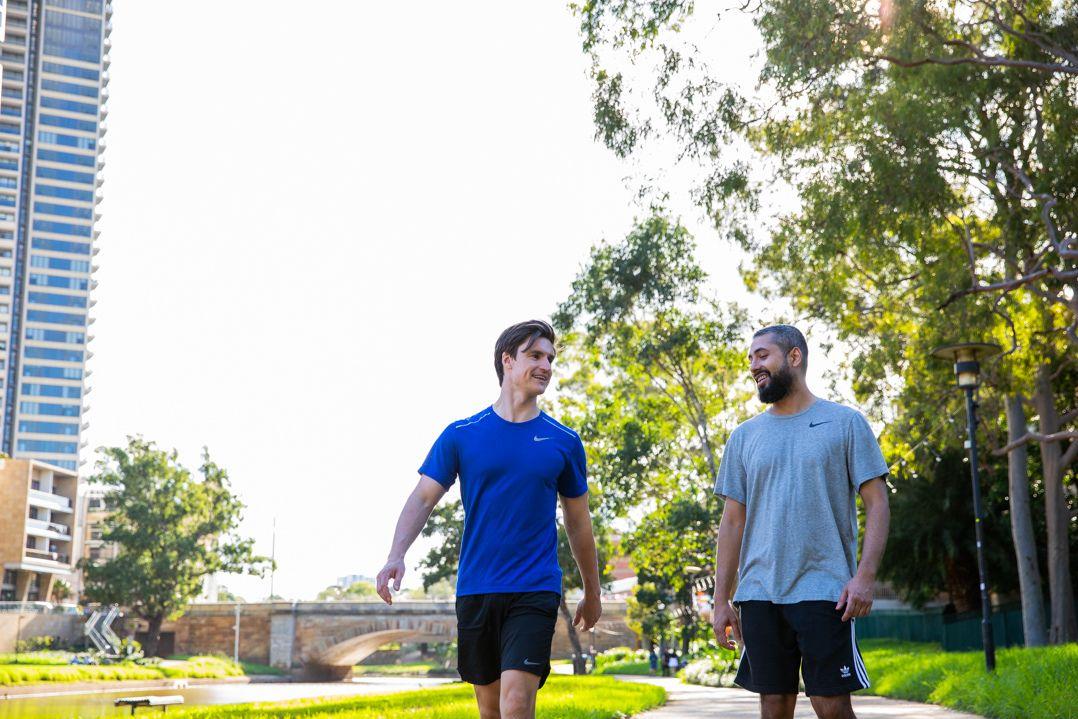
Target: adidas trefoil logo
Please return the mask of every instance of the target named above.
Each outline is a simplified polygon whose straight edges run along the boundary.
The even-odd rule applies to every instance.
[[[843,666],[840,668],[841,678],[848,678],[851,676],[850,669],[848,666]]]

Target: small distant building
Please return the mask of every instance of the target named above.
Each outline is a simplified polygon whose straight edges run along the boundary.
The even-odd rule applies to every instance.
[[[76,472],[36,460],[0,458],[0,562],[3,568],[0,601],[52,601],[57,580],[62,579],[72,587],[76,585],[74,574],[80,548],[77,531],[78,493],[78,480]]]
[[[336,580],[336,586],[343,588],[347,588],[358,582],[367,582],[373,584],[375,583],[375,579],[364,575],[354,574],[340,577]]]

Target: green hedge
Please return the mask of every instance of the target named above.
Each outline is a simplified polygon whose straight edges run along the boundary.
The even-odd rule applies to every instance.
[[[470,685],[454,685],[388,695],[223,706],[191,709],[168,713],[178,719],[274,719],[280,717],[299,717],[313,719],[474,719],[476,712],[474,693]],[[623,682],[607,677],[573,677],[551,676],[538,696],[537,719],[617,719],[638,713],[659,705],[665,701],[665,692],[661,687]]]
[[[1078,644],[1029,649],[1023,648],[1004,649],[997,652],[997,671],[990,675],[985,671],[983,652],[944,653],[938,645],[878,640],[860,642],[872,687],[864,692],[896,698],[937,704],[997,719],[1064,719],[1075,716],[1078,699]]]

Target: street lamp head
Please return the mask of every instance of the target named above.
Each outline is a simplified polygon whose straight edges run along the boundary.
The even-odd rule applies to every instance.
[[[941,346],[932,351],[932,356],[941,359],[951,360],[954,364],[954,368],[959,388],[964,389],[974,389],[979,386],[980,361],[999,354],[1002,350],[998,345],[986,343],[962,343],[958,344]]]

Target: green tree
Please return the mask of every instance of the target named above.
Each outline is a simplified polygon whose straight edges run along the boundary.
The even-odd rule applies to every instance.
[[[110,488],[110,513],[104,522],[103,540],[119,544],[119,556],[105,563],[82,563],[86,585],[85,594],[89,601],[122,605],[149,624],[144,648],[148,656],[155,654],[163,621],[181,614],[191,599],[199,595],[204,579],[214,573],[249,573],[261,576],[269,566],[269,560],[252,553],[253,540],[235,535],[244,506],[230,489],[227,473],[204,451],[198,479],[179,463],[176,450],[166,451],[139,437],[131,437],[126,447],[104,447],[92,482]]]
[[[437,505],[421,531],[423,537],[434,537],[438,540],[419,564],[423,578],[423,589],[428,590],[438,583],[448,581],[455,586],[464,521],[464,509],[459,499]]]
[[[744,415],[751,394],[744,355],[747,327],[744,311],[710,301],[704,294],[706,275],[696,262],[694,242],[687,230],[656,207],[651,216],[636,223],[623,241],[595,247],[554,318],[566,339],[560,362],[569,368],[558,385],[562,403],[584,440],[601,514],[627,525],[621,544],[629,553],[639,579],[631,605],[631,619],[646,635],[664,638],[672,627],[671,612],[692,605],[691,567],[710,566],[721,505],[712,490],[726,436]],[[681,641],[686,648],[697,626],[683,623]]]
[[[1066,428],[1078,418],[1066,367],[1078,341],[1078,153],[1072,134],[1078,120],[1074,45],[1078,30],[1078,9],[1072,3],[963,0],[944,5],[892,0],[875,13],[853,0],[777,0],[747,4],[766,46],[759,96],[745,97],[721,83],[680,30],[709,19],[694,15],[694,4],[593,1],[579,6],[585,49],[595,60],[597,134],[618,154],[630,155],[655,135],[676,140],[680,157],[704,170],[694,196],[716,225],[755,256],[745,275],[751,286],[791,299],[800,314],[827,321],[851,350],[846,370],[862,400],[873,402],[900,449],[922,430],[911,418],[934,415],[955,400],[938,396],[950,383],[945,369],[923,361],[931,346],[960,338],[995,338],[1009,350],[1006,362],[991,368],[1011,418],[1009,442],[1012,533],[1018,550],[1028,637],[1044,636],[1033,619],[1040,610],[1039,576],[1028,508],[1029,483],[1025,445],[1039,444],[1044,487],[1053,642],[1076,638],[1066,493],[1078,456],[1078,431]],[[759,210],[759,185],[748,167],[762,161],[798,191],[799,209],[752,232],[744,219]],[[609,58],[620,53],[640,65],[656,57],[654,82],[644,101]],[[1039,431],[1025,431],[1023,409],[1036,412]]]
[[[349,601],[367,598],[372,598],[376,596],[376,590],[373,582],[363,581],[357,581],[346,587],[335,585],[330,586],[320,592],[316,598],[319,601]]]

